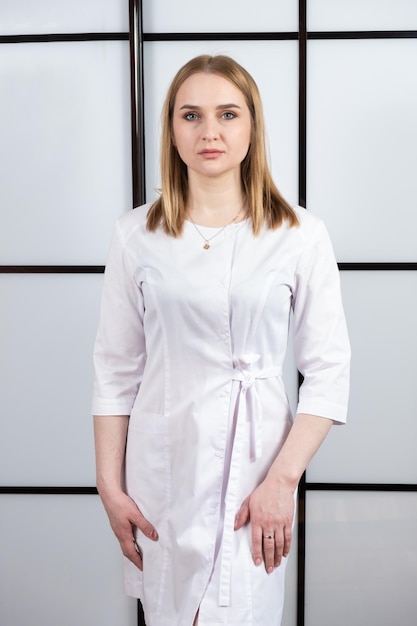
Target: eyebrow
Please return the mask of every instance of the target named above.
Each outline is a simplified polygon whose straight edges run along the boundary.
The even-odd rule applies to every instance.
[[[217,105],[216,110],[218,110],[236,108],[236,109],[240,109],[242,108],[238,105],[233,103],[227,103],[225,104]],[[180,107],[180,110],[186,109],[193,110],[201,110],[202,106],[188,104],[184,104],[184,105]]]

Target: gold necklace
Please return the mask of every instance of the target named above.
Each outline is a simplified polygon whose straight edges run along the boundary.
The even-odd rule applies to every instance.
[[[189,216],[190,220],[198,233],[202,238],[204,241],[203,249],[207,250],[210,249],[210,242],[222,232],[223,232],[223,230],[236,221],[240,214],[242,209],[240,209],[236,216],[229,222],[219,230],[212,236],[210,238],[206,238],[202,233],[195,223],[190,214]]]

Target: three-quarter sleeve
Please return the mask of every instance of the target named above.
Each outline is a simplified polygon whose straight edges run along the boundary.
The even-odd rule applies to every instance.
[[[144,305],[140,286],[135,279],[132,259],[125,242],[119,224],[117,224],[114,232],[104,276],[99,324],[94,351],[94,381],[92,413],[96,415],[129,415],[138,392],[146,360],[145,342],[143,328],[143,319]]]
[[[343,424],[346,420],[349,386],[350,347],[342,303],[339,272],[329,236],[323,222],[316,220],[297,265],[293,297],[294,329],[294,340],[296,364],[304,379],[300,388],[297,412],[310,414],[326,417]]]

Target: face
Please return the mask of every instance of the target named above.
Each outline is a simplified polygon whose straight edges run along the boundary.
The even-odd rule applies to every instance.
[[[188,167],[189,176],[194,174],[209,177],[223,176],[240,172],[240,165],[249,150],[251,131],[251,116],[242,92],[231,82],[219,75],[206,73],[196,73],[185,80],[177,92],[173,113],[173,136],[175,145],[181,158]]]

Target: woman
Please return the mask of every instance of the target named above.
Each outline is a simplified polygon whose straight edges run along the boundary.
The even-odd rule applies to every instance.
[[[295,493],[300,477],[334,422],[345,422],[348,387],[349,346],[341,303],[338,271],[326,230],[320,221],[302,209],[291,207],[278,193],[266,163],[262,107],[258,89],[251,76],[233,60],[224,56],[199,56],[181,68],[170,86],[164,109],[161,159],[162,193],[157,201],[122,216],[116,227],[105,275],[100,324],[95,349],[96,376],[94,406],[98,489],[125,558],[127,593],[142,600],[147,626],[202,626],[218,624],[277,626],[281,623],[285,561],[291,546]],[[281,375],[291,310],[297,365],[304,377],[295,419],[291,415]]]

